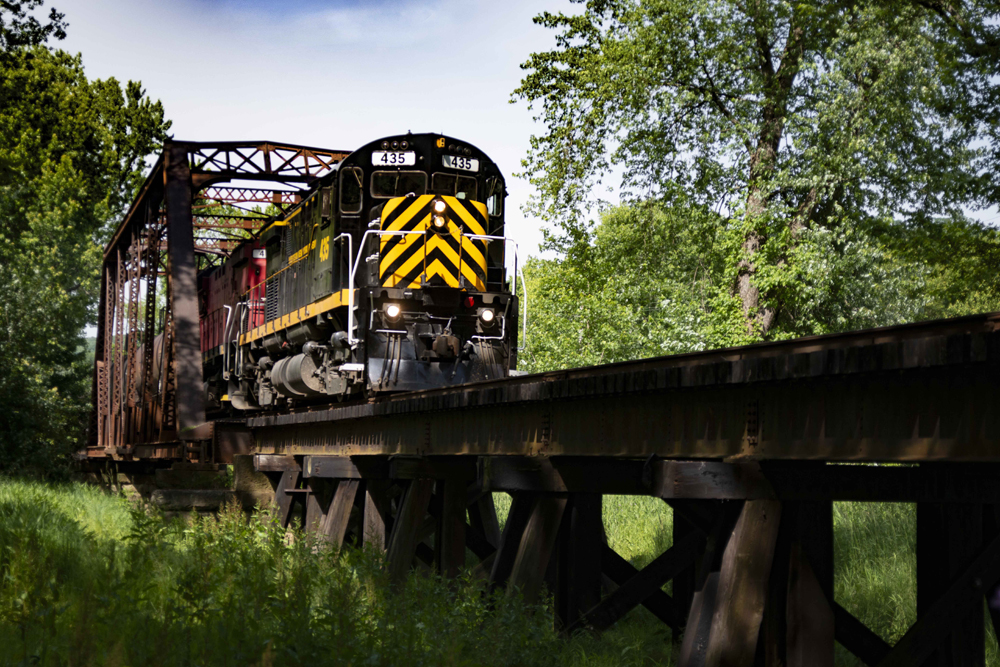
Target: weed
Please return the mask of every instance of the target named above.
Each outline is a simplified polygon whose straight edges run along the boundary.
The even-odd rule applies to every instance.
[[[235,507],[191,523],[167,522],[146,508],[83,485],[55,486],[0,478],[0,647],[0,666],[13,665],[320,665],[672,665],[674,645],[670,631],[641,606],[600,637],[583,632],[565,640],[552,631],[549,604],[530,605],[501,591],[490,594],[469,574],[449,583],[428,574],[413,573],[396,593],[388,586],[381,553],[348,548],[336,553],[308,534],[285,529],[266,511],[249,520]],[[912,505],[835,503],[835,593],[837,601],[889,641],[896,641],[915,619],[915,513]],[[608,543],[635,566],[642,567],[671,545],[672,511],[661,499],[607,496],[602,507]],[[509,495],[494,495],[502,524],[509,510]],[[988,665],[1000,664],[989,623]],[[838,646],[837,665],[861,664]]]

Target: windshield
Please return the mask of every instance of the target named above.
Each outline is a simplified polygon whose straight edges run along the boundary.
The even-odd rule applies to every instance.
[[[414,171],[377,171],[372,174],[371,189],[372,196],[378,198],[388,198],[406,195],[412,193],[416,195],[426,194],[427,176],[424,172]]]

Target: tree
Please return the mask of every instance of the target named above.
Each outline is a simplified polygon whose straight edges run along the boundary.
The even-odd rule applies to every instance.
[[[963,218],[952,219],[942,218],[905,225],[891,225],[880,236],[902,264],[917,268],[921,275],[919,319],[934,319],[1000,310],[1000,273],[996,270],[1000,263],[1000,230]]]
[[[42,5],[44,0],[24,0],[19,2],[14,0],[0,0],[0,54],[8,54],[19,48],[43,45],[50,37],[60,40],[66,37],[64,16],[54,8],[50,9],[46,22],[44,23],[30,13]]]
[[[520,369],[536,372],[725,347],[741,336],[743,321],[737,298],[726,287],[730,277],[725,246],[719,240],[726,232],[720,215],[700,207],[647,203],[606,209],[595,227],[584,231],[580,241],[558,259],[531,259],[523,269],[530,297],[527,348],[521,355]],[[978,237],[960,224],[953,227],[965,233],[943,233],[937,222],[921,234],[900,234],[883,246],[868,244],[833,264],[826,261],[838,245],[850,245],[854,240],[826,233],[805,244],[816,252],[800,259],[813,283],[803,290],[811,296],[795,304],[802,310],[788,317],[823,323],[807,333],[864,328],[918,319],[926,314],[954,314],[967,304],[946,305],[952,296],[946,289],[928,291],[928,283],[954,285],[946,254],[970,250],[970,238],[1000,251],[1000,236]],[[968,293],[996,300],[996,278],[970,261],[961,272]],[[925,261],[923,246],[942,241],[941,251]]]
[[[115,80],[87,81],[80,57],[35,46],[5,50],[0,66],[0,258],[0,406],[0,470],[49,470],[82,443],[89,408],[91,367],[87,364],[82,333],[86,324],[93,321],[103,246],[141,182],[144,158],[161,143],[169,126],[160,103],[149,100],[136,81],[123,87]]]
[[[760,0],[589,0],[580,15],[541,14],[535,22],[559,31],[554,51],[533,54],[523,66],[528,72],[514,96],[539,107],[548,132],[533,139],[525,170],[538,192],[532,209],[552,224],[547,245],[563,253],[590,240],[587,214],[597,185],[614,167],[623,170],[623,200],[699,206],[719,213],[718,241],[726,269],[713,304],[731,311],[714,317],[739,323],[726,338],[729,344],[833,330],[858,319],[849,313],[832,316],[830,275],[850,275],[852,265],[890,262],[882,232],[893,225],[920,225],[940,216],[961,220],[963,207],[980,208],[1000,202],[1000,183],[989,166],[999,153],[1000,101],[996,84],[999,6],[995,3],[914,1],[866,2],[843,0],[809,3]]]
[[[529,259],[524,269],[530,300],[528,345],[520,366],[523,370],[540,371],[597,364],[704,349],[712,345],[712,331],[715,326],[705,302],[713,297],[712,283],[720,275],[722,257],[714,243],[718,217],[710,212],[694,210],[667,210],[651,205],[639,207],[621,207],[605,211],[589,242],[576,248],[570,257],[559,259]],[[661,251],[664,246],[673,249],[669,254]]]

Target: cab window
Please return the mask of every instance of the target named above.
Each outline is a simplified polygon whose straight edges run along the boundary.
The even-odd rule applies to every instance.
[[[477,193],[477,182],[474,178],[443,173],[435,173],[432,177],[432,191],[437,194],[455,196],[459,199],[475,200]]]
[[[358,167],[349,167],[342,170],[340,176],[340,211],[343,213],[357,213],[361,211],[362,203],[362,170]]]
[[[487,187],[488,196],[486,201],[488,214],[494,217],[502,215],[503,211],[503,205],[505,190],[503,181],[498,178],[488,180]]]
[[[434,173],[432,176],[432,190],[435,194],[453,196],[455,191],[456,175],[452,174]]]
[[[372,196],[378,198],[388,198],[402,196],[412,193],[416,195],[426,194],[427,184],[427,176],[425,172],[411,171],[377,171],[372,174],[371,189]]]

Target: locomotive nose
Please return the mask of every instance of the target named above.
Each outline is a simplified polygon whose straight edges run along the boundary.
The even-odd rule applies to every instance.
[[[380,286],[422,289],[426,284],[478,291],[486,290],[486,242],[479,237],[485,235],[488,224],[488,213],[484,203],[443,194],[425,194],[412,197],[398,197],[385,202],[378,222],[379,232],[378,278]]]

